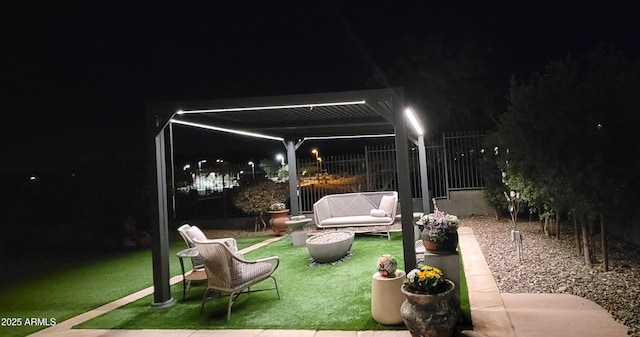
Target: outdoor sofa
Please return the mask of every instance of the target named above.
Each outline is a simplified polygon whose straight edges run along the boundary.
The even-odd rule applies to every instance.
[[[395,223],[398,200],[398,195],[396,191],[377,191],[375,192],[364,192],[326,195],[316,202],[313,207],[315,224],[318,228],[323,230],[330,229],[343,229],[347,227],[353,231],[377,233],[386,232],[387,236],[390,240],[389,227]]]

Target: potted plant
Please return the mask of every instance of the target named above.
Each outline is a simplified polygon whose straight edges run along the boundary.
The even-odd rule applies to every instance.
[[[426,215],[420,218],[419,223],[424,227],[422,234],[423,243],[427,251],[436,254],[448,254],[456,251],[458,241],[458,235],[457,231],[460,222],[457,216],[444,213],[437,208],[436,203],[434,198],[434,212]]]
[[[269,211],[267,211],[271,214],[271,218],[269,222],[272,228],[276,235],[279,235],[287,231],[288,227],[285,222],[289,220],[288,214],[289,210],[286,208],[286,204],[282,202],[276,202],[269,205]]]
[[[275,212],[288,211],[287,207],[286,209],[286,204],[282,202],[275,202],[277,203],[272,203],[269,207],[269,212]]]
[[[412,336],[417,337],[449,337],[453,335],[460,312],[459,302],[454,293],[455,285],[452,281],[445,278],[441,270],[431,266],[426,265],[419,269],[414,269],[409,272],[401,289],[406,298],[401,307],[401,315]]]

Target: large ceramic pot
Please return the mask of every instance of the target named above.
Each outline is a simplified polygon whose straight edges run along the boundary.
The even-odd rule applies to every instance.
[[[460,304],[455,295],[455,285],[451,280],[445,280],[449,285],[448,290],[441,293],[430,295],[419,294],[411,292],[406,289],[406,285],[402,286],[401,291],[405,295],[406,299],[401,306],[401,315],[405,324],[413,337],[449,337],[453,336],[460,312]]]
[[[270,224],[272,229],[276,235],[282,235],[287,232],[288,226],[284,223],[289,220],[288,214],[289,210],[285,209],[286,210],[274,211],[268,211],[271,215]]]
[[[455,232],[450,233],[444,241],[434,242],[430,241],[428,237],[423,234],[423,244],[427,252],[435,254],[441,254],[443,255],[448,254],[455,253],[457,248],[458,242],[458,235],[457,231],[453,231]]]
[[[347,255],[354,241],[355,235],[353,232],[345,231],[335,231],[333,232],[327,232],[312,236],[306,240],[306,245],[309,253],[316,263],[327,263],[335,261]]]

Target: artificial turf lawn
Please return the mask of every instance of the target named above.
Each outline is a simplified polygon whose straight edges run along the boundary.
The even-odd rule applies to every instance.
[[[57,323],[148,287],[153,284],[151,256],[150,250],[136,250],[92,259],[86,256],[75,258],[83,262],[72,263],[67,257],[60,256],[60,268],[45,268],[47,272],[32,271],[43,259],[29,257],[20,263],[14,263],[14,268],[25,268],[25,272],[17,275],[29,275],[23,280],[11,280],[11,284],[0,289],[0,315],[7,324],[0,326],[0,336],[5,337],[25,336],[44,328],[54,319]],[[177,240],[170,245],[170,275],[180,275],[180,264],[174,253],[185,248],[183,240]],[[237,238],[239,247],[243,248],[264,240],[267,236]],[[26,321],[33,318],[40,319],[35,325],[26,325]],[[56,256],[45,257],[48,264],[55,264]],[[175,285],[174,289],[181,289],[181,285]]]
[[[317,267],[310,266],[307,248],[292,246],[290,237],[283,239],[246,254],[246,259],[256,259],[276,255],[280,256],[280,265],[275,274],[282,298],[278,300],[274,290],[241,295],[234,304],[230,321],[226,321],[226,308],[228,297],[208,300],[205,304],[204,313],[200,312],[201,299],[206,284],[195,285],[188,291],[186,299],[169,308],[159,309],[150,309],[151,296],[141,299],[81,324],[77,328],[124,329],[306,329],[329,330],[363,330],[404,329],[404,325],[394,326],[383,326],[374,321],[371,315],[371,279],[376,270],[376,259],[386,252],[397,257],[399,266],[403,266],[401,233],[393,233],[391,241],[378,237],[357,236],[352,248],[353,255],[343,262]],[[177,299],[182,299],[182,284],[172,286],[172,296]],[[273,281],[267,280],[252,289],[272,287]],[[465,286],[462,296],[467,308],[468,304]]]
[[[370,318],[370,286],[376,258],[383,253],[390,253],[400,258],[399,265],[403,266],[400,233],[393,233],[393,241],[378,237],[357,237],[354,246],[354,255],[339,268],[328,266],[311,269],[307,266],[308,254],[305,247],[293,247],[289,237],[246,255],[251,259],[271,255],[270,249],[282,258],[282,264],[276,273],[281,291],[282,299],[278,301],[273,291],[241,296],[234,306],[232,314],[232,323],[244,319],[245,327],[269,328],[274,325],[263,324],[264,316],[273,315],[268,320],[278,322],[284,328],[293,328],[294,323],[312,320],[319,324],[308,323],[304,328],[335,328],[355,329],[358,323],[366,329],[403,328],[380,326]],[[46,327],[39,324],[25,327],[24,323],[27,318],[42,318],[50,322],[52,318],[59,322],[138,291],[152,285],[151,254],[148,249],[95,258],[91,256],[74,256],[71,264],[66,260],[56,264],[57,268],[49,268],[14,275],[30,275],[19,282],[14,281],[0,289],[0,314],[4,318],[22,318],[22,326],[0,326],[0,337],[24,336]],[[179,319],[189,324],[174,324],[176,329],[190,327],[209,329],[225,328],[226,298],[206,302],[204,314],[200,315],[200,301],[205,285],[194,286],[189,290],[186,301],[182,302],[182,284],[172,285],[172,295],[179,302],[173,307],[161,310],[148,308],[153,299],[148,297],[85,323],[81,327],[124,328],[140,328],[163,327],[161,323],[171,323]],[[178,239],[170,245],[170,275],[179,275],[180,269],[175,253],[184,248],[184,243]],[[332,326],[320,326],[334,324],[332,320],[344,318],[336,313],[347,310],[357,314],[360,320],[351,321],[346,318]],[[263,240],[268,237],[247,237],[237,239],[239,247],[243,248]],[[44,257],[12,264],[33,270]],[[299,275],[290,279],[286,276],[289,262],[296,265]],[[462,284],[462,307],[468,311],[468,299],[465,288]],[[268,309],[274,305],[274,311],[265,311],[252,302],[261,302]],[[62,257],[52,254],[47,257],[48,264],[55,264],[55,259]],[[325,280],[319,285],[314,285],[313,279],[316,275],[319,280]],[[340,295],[343,290],[354,296],[346,297]],[[352,301],[354,307],[344,305],[344,301]],[[271,286],[270,281],[266,281],[264,286]],[[298,299],[296,293],[302,293]],[[289,305],[293,308],[282,308]]]

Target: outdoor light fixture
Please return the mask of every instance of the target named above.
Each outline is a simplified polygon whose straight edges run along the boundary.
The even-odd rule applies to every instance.
[[[284,160],[284,156],[281,154],[277,154],[276,157],[276,159],[281,161],[281,165],[284,166],[285,164]]]
[[[248,107],[228,108],[211,109],[191,110],[178,110],[176,113],[179,115],[185,114],[202,113],[228,112],[241,111],[273,110],[276,109],[299,108],[307,108],[311,109],[314,107],[333,106],[356,105],[366,104],[366,101],[362,100],[360,101],[356,101],[338,102],[328,103],[306,104],[287,105],[269,106]]]
[[[305,137],[304,136],[303,141],[310,140],[320,140],[341,139],[346,139],[367,138],[392,137],[395,137],[395,134],[373,134],[371,135],[347,135],[329,136]]]
[[[186,170],[190,168],[190,166],[191,165],[187,164],[183,166],[183,170]]]
[[[418,135],[423,135],[423,131],[412,109],[408,108],[406,109],[405,110],[405,114],[409,120],[414,129]]]
[[[202,160],[197,162],[199,170],[200,169],[202,168],[202,164],[207,162],[207,160]]]
[[[251,166],[252,174],[252,178],[255,179],[255,165],[253,161],[249,161],[248,164],[249,165]]]
[[[189,126],[207,129],[217,131],[225,132],[242,135],[247,136],[260,138],[274,140],[283,142],[284,138],[255,133],[237,130],[218,127],[202,124],[183,121],[171,119],[171,123],[179,124]]]

